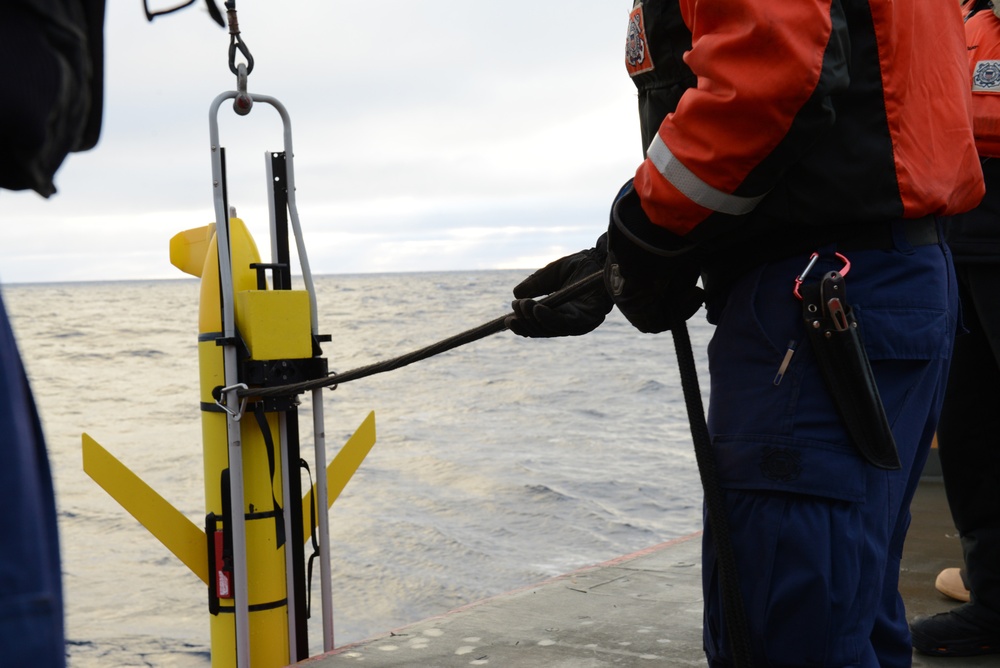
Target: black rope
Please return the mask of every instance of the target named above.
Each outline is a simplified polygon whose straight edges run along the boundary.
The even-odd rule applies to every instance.
[[[486,323],[398,357],[364,366],[345,372],[318,379],[267,388],[252,388],[237,390],[237,397],[251,396],[264,398],[287,396],[335,385],[394,370],[484,338],[506,329],[505,320],[514,313],[511,312]],[[598,271],[538,301],[548,306],[558,306],[592,289],[603,280],[603,271]]]
[[[718,565],[723,597],[723,610],[727,626],[729,644],[735,667],[740,668],[752,668],[752,663],[749,631],[747,625],[728,520],[704,412],[695,362],[688,331],[685,322],[673,325],[672,330],[683,392],[693,439],[695,453],[702,484],[709,523],[718,557]]]

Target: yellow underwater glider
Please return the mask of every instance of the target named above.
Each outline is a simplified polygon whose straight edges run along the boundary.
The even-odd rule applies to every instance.
[[[295,207],[290,122],[283,106],[272,97],[255,95],[251,101],[274,106],[284,122],[284,152],[267,153],[273,263],[262,263],[255,243],[243,221],[231,214],[226,197],[223,148],[219,145],[217,115],[220,104],[227,99],[243,100],[241,115],[249,111],[245,89],[221,94],[212,103],[210,117],[216,223],[179,233],[170,242],[170,260],[178,269],[201,278],[198,339],[206,520],[204,528],[197,526],[86,433],[82,438],[84,470],[208,586],[213,668],[235,666],[261,668],[284,666],[308,658],[304,543],[311,538],[320,563],[324,650],[334,649],[327,512],[376,441],[374,414],[370,413],[327,467],[325,453],[322,390],[313,390],[312,403],[315,471],[326,471],[304,495],[301,487],[297,396],[254,397],[254,388],[271,388],[327,375],[326,361],[321,355],[320,343],[328,338],[317,334],[315,296]],[[306,290],[291,290],[288,220],[290,219]]]

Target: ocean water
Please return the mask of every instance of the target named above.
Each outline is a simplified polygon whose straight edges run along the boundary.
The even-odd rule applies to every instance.
[[[529,341],[506,331],[398,370],[324,390],[328,462],[371,410],[376,416],[377,443],[330,512],[336,646],[348,644],[486,597],[698,531],[701,523],[701,489],[670,335],[642,335],[614,311],[604,325],[586,337]],[[82,471],[81,433],[88,433],[198,525],[205,524],[197,351],[198,283],[194,279],[170,281],[8,285],[2,290],[41,413],[55,478],[63,562],[69,665],[75,668],[130,666],[211,666],[206,587]],[[479,271],[317,277],[320,332],[333,336],[323,349],[331,369],[345,371],[407,353],[498,317],[509,309],[510,291],[526,271]],[[700,313],[689,323],[704,392],[708,381],[704,355],[711,329]],[[303,456],[312,457],[312,425],[307,395],[300,418]],[[310,621],[310,652],[323,650],[317,619]],[[319,614],[318,567],[312,587],[315,615]]]

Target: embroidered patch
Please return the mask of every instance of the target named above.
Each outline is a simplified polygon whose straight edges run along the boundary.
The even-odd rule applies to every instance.
[[[982,92],[1000,92],[1000,60],[987,60],[977,62],[974,70],[972,90]]]
[[[801,475],[802,469],[800,461],[802,454],[793,450],[782,448],[764,448],[760,464],[760,470],[764,477],[773,481],[786,482],[795,480]]]
[[[631,77],[653,70],[654,66],[648,46],[642,9],[642,3],[636,5],[630,14],[626,43],[626,68]]]

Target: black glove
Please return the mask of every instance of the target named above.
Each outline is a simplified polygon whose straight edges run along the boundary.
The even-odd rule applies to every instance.
[[[612,208],[608,237],[608,253],[604,274],[605,284],[615,303],[628,320],[640,331],[650,333],[666,331],[690,318],[700,307],[704,300],[704,291],[696,285],[700,275],[700,264],[691,246],[678,236],[650,222],[630,181],[621,190]]]
[[[613,307],[613,301],[601,283],[597,282],[595,288],[558,306],[549,307],[530,298],[552,293],[604,269],[606,254],[606,235],[602,235],[594,248],[578,252],[555,261],[532,274],[514,288],[513,314],[508,316],[504,323],[508,329],[521,336],[535,338],[582,335],[591,331],[600,325]]]

